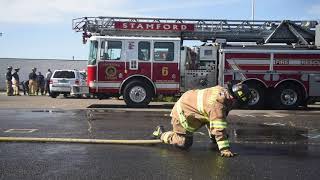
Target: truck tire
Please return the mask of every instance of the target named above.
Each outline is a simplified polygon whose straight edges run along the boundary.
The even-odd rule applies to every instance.
[[[248,109],[260,109],[264,108],[265,102],[265,88],[260,85],[261,84],[255,83],[248,83],[245,85],[247,85],[252,95],[252,97],[247,106]]]
[[[50,95],[51,98],[55,98],[60,94],[53,92],[51,92]]]
[[[150,103],[152,96],[151,88],[146,84],[140,81],[131,81],[133,82],[129,82],[125,87],[123,93],[123,97],[126,104],[130,107],[148,107],[146,106]]]
[[[303,94],[300,88],[297,86],[293,84],[286,83],[278,86],[275,90],[274,103],[274,107],[278,109],[296,109],[301,103],[303,98]]]

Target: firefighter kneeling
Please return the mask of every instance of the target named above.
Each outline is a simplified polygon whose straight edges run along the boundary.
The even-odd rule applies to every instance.
[[[247,86],[243,84],[237,84],[231,85],[226,89],[220,86],[199,90],[192,90],[185,92],[175,104],[170,115],[172,118],[171,123],[173,127],[173,131],[164,132],[163,127],[159,125],[153,133],[153,137],[161,139],[165,144],[171,144],[182,149],[187,149],[193,144],[193,133],[200,128],[205,125],[208,127],[212,141],[217,144],[222,156],[225,157],[233,157],[235,154],[231,152],[227,134],[226,131],[227,125],[226,118],[229,112],[235,104],[242,104],[246,103],[250,100],[251,94]]]

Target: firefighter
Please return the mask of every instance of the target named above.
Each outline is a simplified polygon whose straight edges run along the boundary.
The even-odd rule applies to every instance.
[[[193,133],[201,127],[206,125],[209,131],[209,135],[213,143],[217,144],[222,157],[233,157],[235,154],[231,152],[227,134],[226,133],[227,124],[226,119],[227,116],[232,107],[239,103],[246,103],[250,100],[251,94],[247,86],[243,84],[237,84],[233,85],[229,85],[228,89],[218,86],[200,90],[192,90],[185,92],[175,104],[170,115],[172,118],[171,123],[173,127],[173,131],[164,132],[163,126],[158,126],[153,133],[153,137],[161,139],[163,143],[170,144],[182,149],[187,149],[193,144]]]
[[[19,76],[18,73],[20,69],[18,68],[13,69],[16,71],[12,74],[13,79],[12,77],[13,87],[13,91],[14,89],[13,95],[16,96],[20,96],[19,89],[19,82],[20,84],[19,80]]]
[[[7,90],[6,92],[7,96],[11,96],[13,95],[12,80],[12,66],[10,66],[6,69],[8,70],[6,74],[6,86]]]
[[[27,93],[31,96],[35,96],[36,95],[37,87],[37,81],[36,68],[33,68],[31,73],[29,75],[29,93]]]

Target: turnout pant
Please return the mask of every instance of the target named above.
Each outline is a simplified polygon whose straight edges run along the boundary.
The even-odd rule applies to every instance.
[[[183,149],[187,149],[191,147],[193,143],[193,133],[191,133],[185,130],[180,123],[178,119],[172,118],[171,123],[173,127],[172,131],[168,131],[163,133],[160,138],[163,142],[167,144],[171,144],[179,148]]]
[[[20,95],[19,92],[19,81],[15,81],[14,85],[13,86],[13,90],[14,90],[13,94],[16,95]]]
[[[12,96],[13,94],[12,81],[10,81],[6,80],[6,85],[7,91],[6,92],[7,96]]]
[[[36,95],[37,87],[37,81],[35,80],[29,80],[29,95]]]

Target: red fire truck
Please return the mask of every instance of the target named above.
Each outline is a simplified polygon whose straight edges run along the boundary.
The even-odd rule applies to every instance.
[[[320,36],[320,26],[317,21],[254,21],[232,20],[182,19],[150,18],[106,17],[84,17],[73,20],[73,30],[83,33],[83,42],[90,41],[90,49],[88,65],[88,84],[91,93],[96,94],[99,98],[122,95],[127,105],[134,107],[140,107],[148,105],[152,98],[158,95],[178,95],[190,89],[198,89],[210,87],[218,84],[224,86],[230,81],[242,82],[248,85],[253,96],[248,108],[260,108],[268,104],[277,108],[290,109],[316,101],[320,94]],[[203,42],[202,45],[188,47],[188,44]]]

